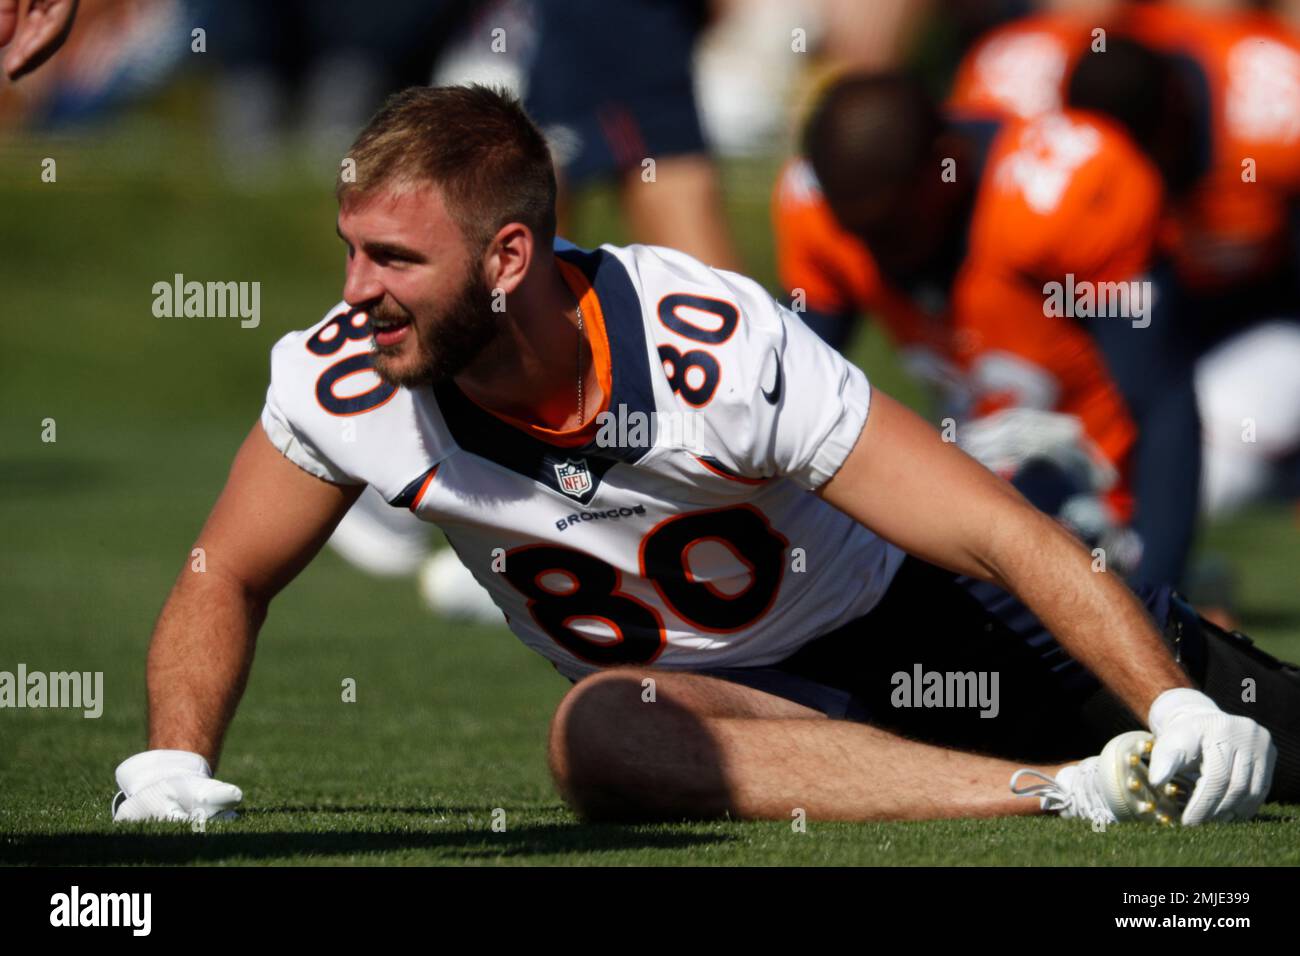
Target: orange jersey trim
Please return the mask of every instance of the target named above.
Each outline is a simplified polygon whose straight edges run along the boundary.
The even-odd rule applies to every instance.
[[[435,465],[430,471],[420,486],[416,494],[409,505],[409,510],[415,513],[428,490],[435,478],[440,465]]]

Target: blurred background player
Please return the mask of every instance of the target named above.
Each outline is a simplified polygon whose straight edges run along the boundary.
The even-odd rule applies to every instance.
[[[1134,492],[1139,503],[1137,520],[1144,551],[1141,579],[1182,583],[1194,536],[1200,476],[1200,428],[1192,370],[1192,354],[1170,296],[1171,277],[1158,261],[1158,248],[1148,259],[1147,281],[1154,282],[1160,307],[1148,327],[1138,328],[1103,317],[1080,320],[1102,353],[1107,374],[1113,379],[1138,430],[1133,463]],[[1116,53],[1108,59],[1094,61],[1099,71],[1111,70],[1111,81],[1132,84],[1129,97],[1155,99],[1154,87],[1165,80],[1162,70],[1128,56],[1108,35],[1121,4],[1109,3],[1093,7],[1078,4],[1050,5],[1044,12],[1017,20],[985,35],[962,60],[948,101],[950,109],[991,119],[1032,119],[1060,111],[1066,102],[1066,87],[1078,62],[1093,46]],[[1185,154],[1168,149],[1167,123],[1154,123],[1141,133],[1168,191],[1178,189],[1187,175],[1174,171]]]
[[[1300,446],[1300,429],[1295,421],[1294,375],[1283,370],[1293,354],[1299,308],[1296,198],[1300,188],[1300,46],[1292,29],[1263,4],[1202,2],[1132,2],[1113,6],[1108,17],[1055,13],[1029,17],[992,31],[972,50],[959,70],[951,102],[990,114],[1031,115],[1068,99],[1071,105],[1104,112],[1119,120],[1162,170],[1169,199],[1160,248],[1171,264],[1161,288],[1174,321],[1154,335],[1108,326],[1094,331],[1141,430],[1138,453],[1153,490],[1166,489],[1166,507],[1190,516],[1194,510],[1186,450],[1196,440],[1206,461],[1198,485],[1202,511],[1213,514],[1270,491],[1295,496],[1295,449]],[[1213,604],[1230,592],[1216,561],[1196,568],[1188,587]],[[1203,427],[1192,437],[1192,404],[1186,394],[1191,382]],[[1014,92],[1027,86],[1040,91],[1032,102]],[[1001,79],[1013,74],[1023,82],[1014,86]]]
[[[785,167],[775,196],[775,227],[782,284],[807,323],[841,348],[858,314],[869,310],[883,323],[909,369],[940,392],[942,416],[958,421],[954,437],[1015,481],[1044,510],[1060,514],[1087,538],[1107,538],[1117,564],[1136,563],[1139,576],[1147,574],[1131,538],[1118,533],[1134,514],[1128,479],[1135,429],[1088,333],[1067,317],[1046,315],[1044,285],[1071,272],[1078,282],[1126,282],[1144,274],[1155,242],[1161,199],[1159,176],[1114,123],[1067,111],[1028,121],[985,122],[941,112],[917,82],[898,74],[847,76],[826,93],[806,125],[803,157]]]

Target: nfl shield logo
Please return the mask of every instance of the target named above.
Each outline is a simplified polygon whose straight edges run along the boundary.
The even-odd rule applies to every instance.
[[[579,499],[592,488],[591,476],[585,461],[577,462],[570,459],[553,466],[555,470],[559,487],[565,494]]]

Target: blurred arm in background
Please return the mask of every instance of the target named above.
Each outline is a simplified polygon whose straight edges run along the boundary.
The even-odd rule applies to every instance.
[[[906,49],[933,6],[932,0],[876,0],[866,5],[859,0],[821,0],[818,4],[823,21],[822,51],[829,60],[848,69],[879,70],[897,66],[904,58]]]
[[[718,269],[740,268],[723,209],[721,181],[703,134],[694,89],[693,56],[696,39],[707,22],[707,4],[700,0],[627,0],[615,5],[592,0],[536,0],[537,35],[527,86],[526,106],[550,141],[560,185],[559,217],[561,235],[570,229],[566,214],[568,192],[599,180],[617,182],[620,204],[633,241],[677,248]]]

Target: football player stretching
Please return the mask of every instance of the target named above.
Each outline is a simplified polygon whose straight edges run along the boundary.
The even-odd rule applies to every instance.
[[[515,100],[486,87],[414,88],[391,98],[354,142],[355,177],[339,183],[338,231],[348,250],[342,302],[312,326],[275,345],[267,400],[196,543],[207,552],[206,574],[181,573],[160,615],[148,654],[149,748],[119,765],[115,820],[208,817],[231,811],[243,794],[212,776],[252,664],[256,636],[272,599],[309,562],[365,486],[440,527],[519,637],[573,683],[552,720],[548,755],[558,790],[583,818],[742,817],[871,820],[1051,813],[1109,821],[1140,818],[1185,823],[1251,818],[1263,801],[1300,795],[1300,685],[1295,670],[1199,620],[1167,587],[1134,595],[1056,523],[886,394],[751,280],[657,246],[578,248],[554,238],[555,179],[546,142]],[[976,709],[952,695],[954,674],[996,676],[997,705]],[[600,412],[651,424],[612,442],[599,437]],[[1019,769],[1043,778],[1026,801],[1007,788]],[[924,671],[943,686],[900,694],[899,678]],[[1239,700],[1245,676],[1256,680],[1260,705]],[[655,426],[694,415],[692,429]]]

